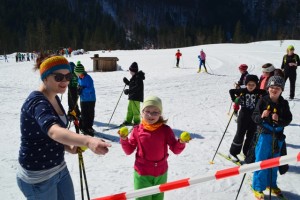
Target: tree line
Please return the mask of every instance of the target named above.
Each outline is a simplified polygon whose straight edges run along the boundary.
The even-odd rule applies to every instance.
[[[4,52],[56,50],[62,47],[71,47],[75,49],[83,48],[87,50],[112,49],[132,49],[152,47],[157,48],[170,48],[195,45],[227,42],[240,43],[260,40],[289,39],[300,39],[300,3],[295,0],[286,1],[272,0],[261,0],[255,10],[251,9],[255,4],[248,6],[241,0],[192,0],[188,1],[176,0],[141,0],[137,1],[123,0],[111,0],[104,2],[104,0],[50,0],[1,0],[0,7],[0,53]]]

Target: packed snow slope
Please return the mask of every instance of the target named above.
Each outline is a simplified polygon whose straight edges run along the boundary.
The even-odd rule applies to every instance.
[[[243,63],[249,66],[249,73],[261,76],[261,65],[270,62],[277,68],[281,67],[282,58],[286,51],[286,47],[291,44],[295,46],[296,52],[300,52],[300,41],[265,41],[246,44],[217,44],[180,48],[183,55],[180,64],[180,68],[175,68],[175,54],[178,49],[152,50],[120,50],[109,52],[97,51],[67,58],[75,63],[80,60],[94,80],[97,98],[94,128],[98,131],[97,136],[111,139],[112,146],[108,154],[104,156],[97,156],[88,150],[83,155],[89,189],[91,197],[99,197],[133,190],[133,174],[134,154],[126,156],[119,145],[117,130],[103,131],[109,121],[115,107],[117,108],[110,123],[114,125],[120,124],[125,118],[128,100],[126,95],[122,95],[117,106],[116,105],[124,87],[123,77],[131,78],[128,69],[131,63],[135,61],[139,64],[139,69],[145,72],[146,78],[144,82],[145,88],[145,96],[156,95],[163,100],[163,116],[168,119],[168,125],[172,127],[177,137],[183,131],[189,131],[193,138],[180,155],[174,155],[170,151],[168,177],[168,181],[201,176],[234,166],[234,164],[218,156],[215,157],[215,165],[209,163],[215,152],[229,120],[228,113],[231,101],[228,91],[240,77],[238,66]],[[0,59],[0,122],[1,132],[0,149],[1,155],[0,170],[0,193],[1,199],[25,199],[17,186],[15,176],[18,163],[17,159],[20,141],[19,118],[21,105],[30,92],[37,89],[41,83],[38,72],[33,71],[33,62],[27,62],[15,63],[14,54],[10,54],[8,64]],[[165,192],[165,200],[235,199],[236,195],[242,179],[242,175],[221,180],[206,182],[181,189]],[[293,121],[285,130],[288,154],[300,152],[300,80],[296,84],[296,99],[289,102],[293,117]],[[291,163],[289,173],[278,177],[278,184],[288,199],[295,200],[300,198],[300,170],[299,163]],[[118,64],[122,70],[111,72],[93,72],[91,57],[96,53],[104,57],[119,57]],[[78,160],[77,156],[66,153],[66,161],[72,177],[76,193],[76,199],[81,199]],[[236,131],[237,124],[232,119],[219,150],[220,152],[227,153]],[[207,53],[207,69],[211,74],[197,73],[199,63],[197,56],[202,48]],[[249,200],[254,198],[249,186],[248,175],[240,192],[239,199]],[[287,98],[289,94],[289,83],[287,82],[283,97]],[[62,99],[63,104],[67,110],[67,95],[63,94]],[[72,125],[71,130],[75,130]]]

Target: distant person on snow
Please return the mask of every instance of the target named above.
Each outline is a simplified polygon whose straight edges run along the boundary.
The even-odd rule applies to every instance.
[[[290,110],[288,101],[285,100],[281,95],[284,89],[285,82],[283,78],[279,76],[273,76],[268,80],[267,89],[269,94],[261,98],[257,104],[252,116],[253,121],[257,124],[257,130],[258,138],[255,149],[255,162],[259,162],[268,159],[274,158],[280,156],[281,149],[286,137],[283,133],[284,127],[289,125],[292,120],[292,114]],[[254,194],[257,199],[264,199],[264,195],[263,191],[268,188],[272,190],[270,191],[274,194],[280,195],[281,191],[277,184],[277,175],[278,167],[273,167],[275,168],[269,169],[260,170],[254,172],[252,186]],[[272,179],[272,182],[269,180]]]
[[[96,154],[103,155],[107,153],[111,144],[107,143],[100,139],[78,134],[67,129],[69,122],[58,95],[65,92],[71,78],[70,67],[67,59],[61,56],[48,56],[40,55],[37,59],[34,70],[39,70],[42,83],[39,89],[30,93],[22,106],[20,120],[21,141],[18,160],[19,162],[17,173],[17,184],[27,199],[62,199],[75,200],[75,193],[71,177],[65,161],[65,151],[75,155],[79,151],[79,146],[86,146]]]
[[[293,45],[289,45],[287,49],[287,53],[288,54],[284,55],[281,67],[284,71],[285,78],[285,82],[288,78],[290,82],[290,94],[289,98],[292,99],[294,99],[295,93],[295,86],[297,75],[297,71],[296,73],[297,68],[300,64],[299,56],[293,52],[295,50]]]
[[[83,133],[88,135],[93,136],[95,131],[93,128],[94,119],[95,115],[95,110],[96,96],[93,79],[92,79],[90,75],[88,75],[80,61],[78,61],[76,66],[75,67],[74,71],[75,73],[78,77],[78,93],[80,96],[80,105],[81,111],[80,124],[80,128]]]
[[[205,64],[206,56],[205,51],[204,53],[203,49],[201,49],[200,54],[198,57],[200,63],[199,64],[199,68],[198,73],[202,72],[201,71],[201,69],[202,63],[205,69],[205,72],[207,72],[207,69]]]
[[[248,74],[249,74],[247,70],[248,68],[249,67],[245,64],[241,64],[238,69],[239,69],[239,70],[241,74],[239,81],[235,83],[235,87],[236,89],[240,89],[240,88],[245,86],[245,81]],[[236,116],[238,115],[239,107],[240,109],[239,104],[234,102],[233,107],[235,117]]]
[[[179,49],[178,49],[175,55],[176,57],[176,67],[179,67],[180,57],[181,59],[182,54]]]
[[[263,73],[260,78],[259,83],[259,88],[262,89],[267,90],[267,86],[269,78],[273,76],[274,74],[275,67],[270,63],[267,63],[262,66],[262,71]]]
[[[123,78],[123,82],[130,87],[128,88],[130,89],[125,89],[124,92],[125,95],[128,95],[128,100],[129,100],[128,104],[126,117],[124,122],[120,125],[132,125],[132,124],[136,125],[140,123],[140,102],[143,102],[144,98],[144,85],[143,81],[145,78],[145,74],[143,71],[139,71],[138,64],[134,61],[129,68],[129,70],[132,77],[129,81],[126,77]]]
[[[251,118],[252,114],[259,99],[263,95],[267,94],[266,90],[262,90],[257,88],[258,82],[258,78],[256,75],[252,75],[248,74],[245,81],[246,88],[237,89],[233,89],[229,90],[230,96],[232,101],[240,105],[241,107],[238,117],[237,122],[237,130],[229,151],[229,156],[233,161],[238,162],[239,158],[236,156],[242,152],[246,156],[250,146],[251,142],[256,130],[256,125]],[[244,140],[246,134],[246,140]]]
[[[162,184],[167,183],[168,165],[167,159],[169,155],[167,150],[169,149],[175,154],[180,154],[184,149],[186,145],[191,139],[190,134],[186,132],[181,133],[180,139],[177,139],[172,129],[166,124],[167,120],[162,117],[162,111],[163,111],[161,99],[155,96],[150,96],[145,99],[142,108],[142,123],[139,125],[134,127],[128,139],[128,131],[126,127],[121,128],[118,132],[120,136],[120,141],[123,151],[128,155],[132,154],[136,150],[134,169],[134,189],[136,190]],[[164,193],[159,193],[154,195],[138,198],[138,200],[164,200]]]
[[[6,54],[4,54],[5,62],[8,62],[8,59]]]

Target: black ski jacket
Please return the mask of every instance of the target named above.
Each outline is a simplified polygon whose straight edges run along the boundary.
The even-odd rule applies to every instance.
[[[276,103],[272,102],[269,96],[270,95],[265,95],[264,97],[259,100],[253,113],[252,116],[253,121],[258,125],[257,130],[258,133],[268,133],[272,134],[274,132],[271,130],[266,128],[263,124],[263,123],[267,123],[269,125],[275,127],[273,128],[280,127],[284,127],[288,125],[289,125],[292,120],[292,114],[289,107],[288,101],[286,100],[281,96],[279,98],[278,103]],[[268,118],[262,119],[261,116],[264,110],[267,110],[268,106],[270,106],[269,108],[271,112],[274,112],[274,108],[276,108],[276,113],[277,113],[279,117],[278,121],[275,125],[272,120],[271,113]],[[276,133],[276,137],[280,140],[284,139],[286,138],[284,137],[283,130]]]
[[[143,71],[139,71],[134,75],[133,75],[129,82],[129,84],[128,99],[131,100],[143,102],[144,98],[144,85],[143,80],[145,80],[145,73]]]

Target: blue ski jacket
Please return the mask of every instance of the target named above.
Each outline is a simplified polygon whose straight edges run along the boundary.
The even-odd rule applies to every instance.
[[[78,78],[78,85],[79,89],[80,101],[83,102],[96,101],[96,97],[94,85],[93,81],[90,75],[89,75],[85,73],[83,78]]]

